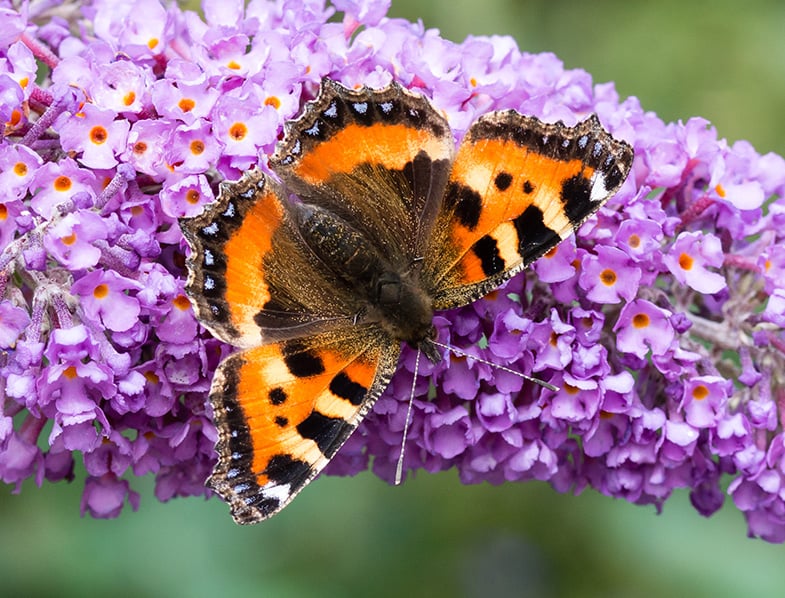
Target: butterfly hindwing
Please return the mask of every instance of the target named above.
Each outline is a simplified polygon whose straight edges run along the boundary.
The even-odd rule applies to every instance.
[[[322,470],[370,409],[394,372],[401,346],[372,327],[359,327],[321,335],[255,347],[232,355],[220,365],[214,380],[211,395],[219,438],[217,444],[219,461],[207,484],[231,505],[233,516],[238,523],[253,523],[271,516],[286,505],[306,484]]]
[[[626,178],[632,163],[632,150],[626,143],[613,139],[593,116],[571,128],[560,123],[548,124],[512,111],[488,113],[476,121],[463,139],[451,171],[441,210],[434,229],[441,232],[434,237],[424,261],[430,268],[428,276],[434,286],[434,309],[446,309],[467,303],[483,295],[531,263],[568,236],[616,192]]]

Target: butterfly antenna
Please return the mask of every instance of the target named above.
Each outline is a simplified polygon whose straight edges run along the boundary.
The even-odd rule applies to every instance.
[[[560,388],[553,385],[540,379],[526,375],[520,372],[496,363],[484,359],[475,355],[469,354],[453,346],[441,343],[437,341],[432,341],[435,345],[448,350],[458,355],[466,357],[474,360],[489,366],[515,375],[540,386],[555,392],[559,392]]]
[[[421,350],[418,348],[415,359],[415,363],[412,384],[410,392],[410,399],[408,405],[405,423],[404,426],[400,452],[396,468],[395,481],[394,480],[395,485],[399,485],[402,479],[403,465],[405,450],[405,446],[415,393],[415,389],[418,373]]]

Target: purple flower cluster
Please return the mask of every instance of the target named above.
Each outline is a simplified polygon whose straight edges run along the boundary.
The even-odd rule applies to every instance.
[[[229,349],[199,327],[183,292],[185,247],[176,219],[200,213],[221,179],[234,179],[272,152],[286,120],[294,116],[325,74],[350,85],[383,86],[393,79],[430,97],[449,119],[458,139],[480,114],[506,108],[572,124],[595,112],[611,133],[635,145],[634,169],[620,193],[580,231],[503,288],[465,308],[436,316],[440,339],[462,350],[436,365],[420,361],[404,468],[436,471],[456,467],[465,483],[544,479],[560,492],[589,488],[636,503],[662,505],[675,488],[689,488],[695,509],[707,516],[719,509],[727,492],[747,519],[751,536],[785,542],[785,384],[785,161],[775,154],[761,156],[745,141],[729,146],[704,119],[667,124],[629,98],[621,102],[611,84],[595,85],[585,71],[566,70],[552,54],[524,55],[509,37],[472,37],[457,45],[416,24],[385,17],[389,1],[297,0],[204,3],[204,18],[152,0],[90,1],[66,16],[43,17],[32,3],[20,11],[0,0],[0,115],[5,123],[0,149],[0,479],[18,489],[24,480],[73,480],[76,457],[87,471],[81,511],[97,517],[116,517],[127,502],[135,509],[140,501],[129,480],[153,472],[158,499],[207,494],[203,482],[213,466],[215,433],[206,397],[214,368]],[[416,357],[405,348],[398,373],[376,407],[327,469],[334,474],[350,474],[370,467],[388,481],[394,478]],[[488,362],[541,377],[561,390],[546,390]]]

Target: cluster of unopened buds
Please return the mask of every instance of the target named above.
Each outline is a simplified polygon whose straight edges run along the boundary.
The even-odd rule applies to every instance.
[[[385,1],[292,1],[233,3],[205,1],[203,18],[153,0],[99,1],[53,7],[0,1],[0,118],[5,124],[0,157],[0,479],[18,490],[24,480],[73,480],[75,459],[82,459],[86,473],[82,510],[98,517],[118,516],[127,500],[135,509],[140,497],[130,486],[134,476],[155,474],[157,498],[207,494],[204,482],[215,461],[215,433],[207,396],[214,367],[230,350],[199,327],[183,289],[185,246],[177,219],[201,213],[222,179],[234,179],[273,152],[285,121],[295,116],[325,75],[351,85],[382,86],[394,80],[431,98],[460,139],[471,122],[490,109],[509,109],[572,125],[595,112],[611,134],[635,146],[633,171],[617,196],[568,240],[491,296],[436,318],[440,340],[463,350],[437,365],[420,363],[406,450],[406,469],[441,470],[456,467],[465,483],[546,479],[559,491],[579,492],[587,487],[640,504],[662,505],[676,488],[688,488],[696,510],[710,516],[729,496],[747,518],[750,534],[774,542],[785,542],[785,380],[785,161],[775,154],[760,155],[745,141],[728,146],[702,118],[667,125],[632,98],[620,101],[611,84],[594,85],[586,72],[565,69],[554,56],[523,54],[509,37],[473,37],[458,45],[417,24],[385,17]],[[413,380],[414,352],[406,349],[394,379],[360,429],[336,456],[326,473],[351,473],[369,468],[392,481]],[[485,361],[539,377],[560,389],[543,389]]]

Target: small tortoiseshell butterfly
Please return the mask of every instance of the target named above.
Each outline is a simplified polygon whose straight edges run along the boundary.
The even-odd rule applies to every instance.
[[[253,170],[236,183],[222,184],[220,198],[201,215],[181,223],[191,250],[187,290],[200,321],[218,338],[241,349],[218,366],[210,394],[219,436],[216,448],[220,458],[208,483],[230,506],[237,523],[254,523],[278,513],[327,464],[372,407],[394,374],[403,341],[435,362],[441,359],[432,322],[434,312],[459,307],[478,299],[533,262],[575,230],[621,187],[630,170],[634,153],[628,144],[611,138],[594,115],[574,127],[545,123],[510,110],[487,113],[471,126],[457,150],[448,121],[424,98],[394,83],[383,89],[351,89],[324,79],[319,95],[287,129],[269,164],[277,179]]]

